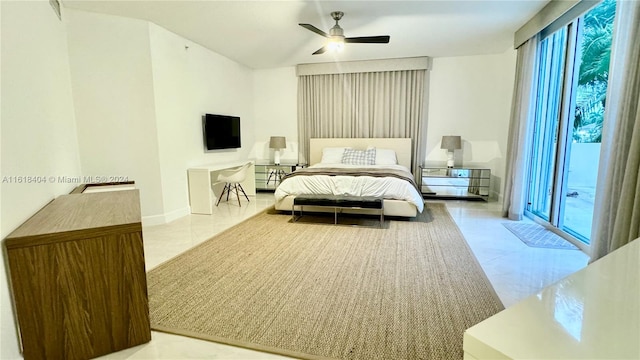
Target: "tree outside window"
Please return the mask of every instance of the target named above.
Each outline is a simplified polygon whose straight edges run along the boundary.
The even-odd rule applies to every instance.
[[[580,143],[601,143],[604,114],[611,50],[612,38],[616,4],[615,0],[604,0],[601,4],[589,11],[583,18],[580,67],[575,108],[575,115],[573,129],[573,141]]]

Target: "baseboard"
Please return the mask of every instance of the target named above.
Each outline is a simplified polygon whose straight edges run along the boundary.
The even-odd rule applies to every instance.
[[[184,208],[175,210],[161,215],[143,216],[142,219],[142,226],[152,226],[165,224],[187,215],[191,212],[189,207]]]

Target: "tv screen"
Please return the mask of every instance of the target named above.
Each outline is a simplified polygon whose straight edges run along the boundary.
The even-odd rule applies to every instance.
[[[241,148],[240,118],[235,116],[231,116],[210,114],[206,114],[203,121],[204,137],[205,146],[207,150],[211,150],[235,148]]]

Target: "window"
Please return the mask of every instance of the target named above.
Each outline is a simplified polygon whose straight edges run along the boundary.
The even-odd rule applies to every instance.
[[[527,214],[543,221],[587,245],[590,239],[601,136],[604,115],[615,5],[614,0],[606,0],[585,14],[539,42],[538,79],[535,105],[536,109],[530,170]]]

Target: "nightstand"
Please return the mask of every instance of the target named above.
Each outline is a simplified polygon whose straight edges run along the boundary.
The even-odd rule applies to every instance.
[[[424,198],[463,199],[477,199],[488,200],[490,189],[491,169],[431,167],[420,166],[420,189]]]
[[[297,164],[288,163],[290,164],[282,163],[278,165],[273,163],[257,161],[255,165],[255,174],[256,190],[269,191],[274,191],[280,183],[283,177],[299,168],[304,168],[306,164]]]

